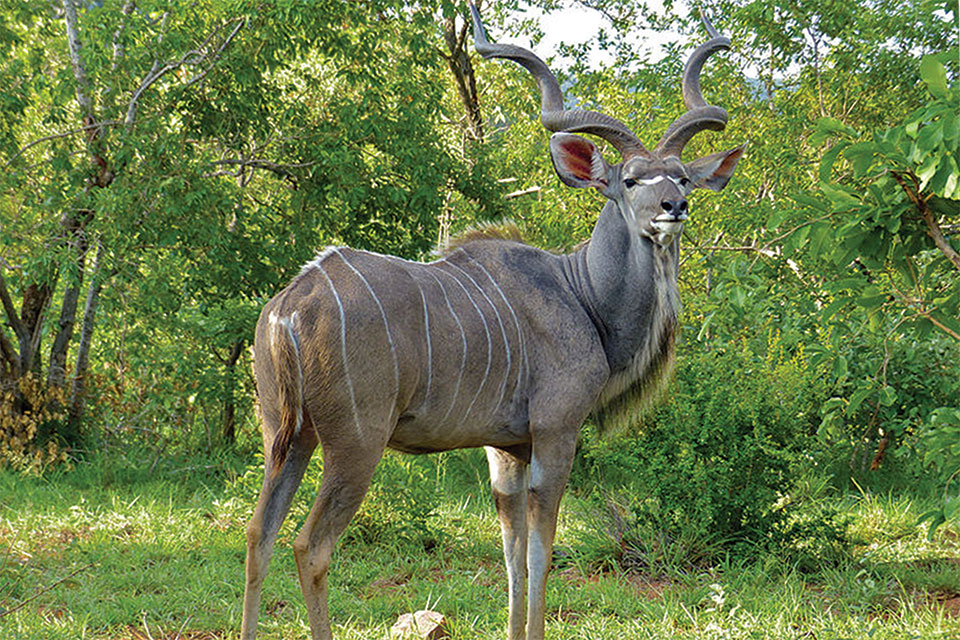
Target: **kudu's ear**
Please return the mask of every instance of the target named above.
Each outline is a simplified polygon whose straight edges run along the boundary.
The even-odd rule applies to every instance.
[[[730,179],[738,162],[744,152],[745,144],[734,149],[713,154],[698,159],[686,165],[689,176],[693,183],[695,188],[706,188],[716,191],[722,190]]]
[[[550,139],[550,146],[551,156],[556,173],[566,185],[579,188],[592,186],[602,190],[608,186],[608,173],[609,167],[594,143],[577,135],[565,133],[554,133]]]

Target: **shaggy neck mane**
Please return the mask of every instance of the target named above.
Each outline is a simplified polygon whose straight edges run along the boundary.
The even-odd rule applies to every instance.
[[[681,307],[676,284],[677,266],[667,253],[657,255],[654,264],[655,308],[650,317],[650,323],[639,330],[646,336],[626,367],[613,373],[602,391],[594,414],[601,432],[606,433],[636,427],[664,390],[673,370],[675,359],[675,339],[678,315]]]

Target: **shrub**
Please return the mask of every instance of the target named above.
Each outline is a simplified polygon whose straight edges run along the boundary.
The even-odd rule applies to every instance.
[[[719,350],[681,352],[675,379],[667,391],[668,401],[654,411],[638,434],[600,440],[592,429],[586,432],[578,455],[579,463],[573,479],[573,489],[590,490],[595,486],[619,487],[619,511],[629,515],[623,519],[628,529],[637,532],[636,538],[659,539],[661,545],[683,540],[689,559],[708,554],[719,545],[731,549],[770,544],[787,527],[788,515],[783,507],[795,470],[810,460],[804,456],[804,443],[816,424],[817,404],[824,391],[815,371],[809,367],[800,346],[788,350],[774,331],[758,346],[745,339],[734,340]]]
[[[37,473],[52,465],[68,461],[68,455],[49,434],[59,432],[49,426],[63,421],[65,416],[62,390],[46,388],[35,376],[29,374],[20,378],[14,388],[0,392],[0,466],[7,466],[17,471]]]

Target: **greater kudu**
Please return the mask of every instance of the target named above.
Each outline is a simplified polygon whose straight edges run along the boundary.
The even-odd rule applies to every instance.
[[[693,52],[682,75],[686,111],[668,129],[652,152],[622,123],[598,112],[564,110],[558,81],[539,58],[523,48],[489,43],[472,4],[476,48],[483,56],[513,59],[534,74],[542,95],[542,123],[554,133],[549,146],[559,179],[572,187],[595,187],[608,199],[588,243],[573,254],[555,255],[512,240],[492,238],[465,243],[428,265],[342,247],[324,249],[263,311],[255,333],[255,366],[265,449],[265,481],[247,533],[246,584],[242,638],[253,639],[263,580],[276,535],[315,447],[322,446],[324,466],[320,494],[293,546],[314,639],[331,639],[327,601],[327,574],[336,541],[359,506],[386,447],[414,454],[486,446],[494,498],[501,526],[509,585],[509,638],[539,640],[544,636],[545,588],[561,495],[570,472],[580,426],[589,413],[611,408],[661,383],[671,359],[678,308],[677,276],[680,232],[687,217],[687,195],[695,188],[723,189],[742,154],[742,147],[685,163],[680,158],[683,147],[700,130],[725,128],[727,112],[703,101],[698,78],[706,58],[730,44],[707,24],[712,39]],[[609,166],[593,143],[569,132],[597,135],[619,150],[623,162]],[[528,583],[525,627],[524,584]]]

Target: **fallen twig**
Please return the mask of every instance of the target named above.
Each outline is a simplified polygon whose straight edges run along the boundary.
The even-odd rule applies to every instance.
[[[45,587],[38,590],[31,596],[27,598],[11,609],[0,611],[0,618],[11,614],[21,609],[29,603],[44,594],[55,588],[64,582],[93,567],[96,563],[90,563],[80,567],[64,577]]]

